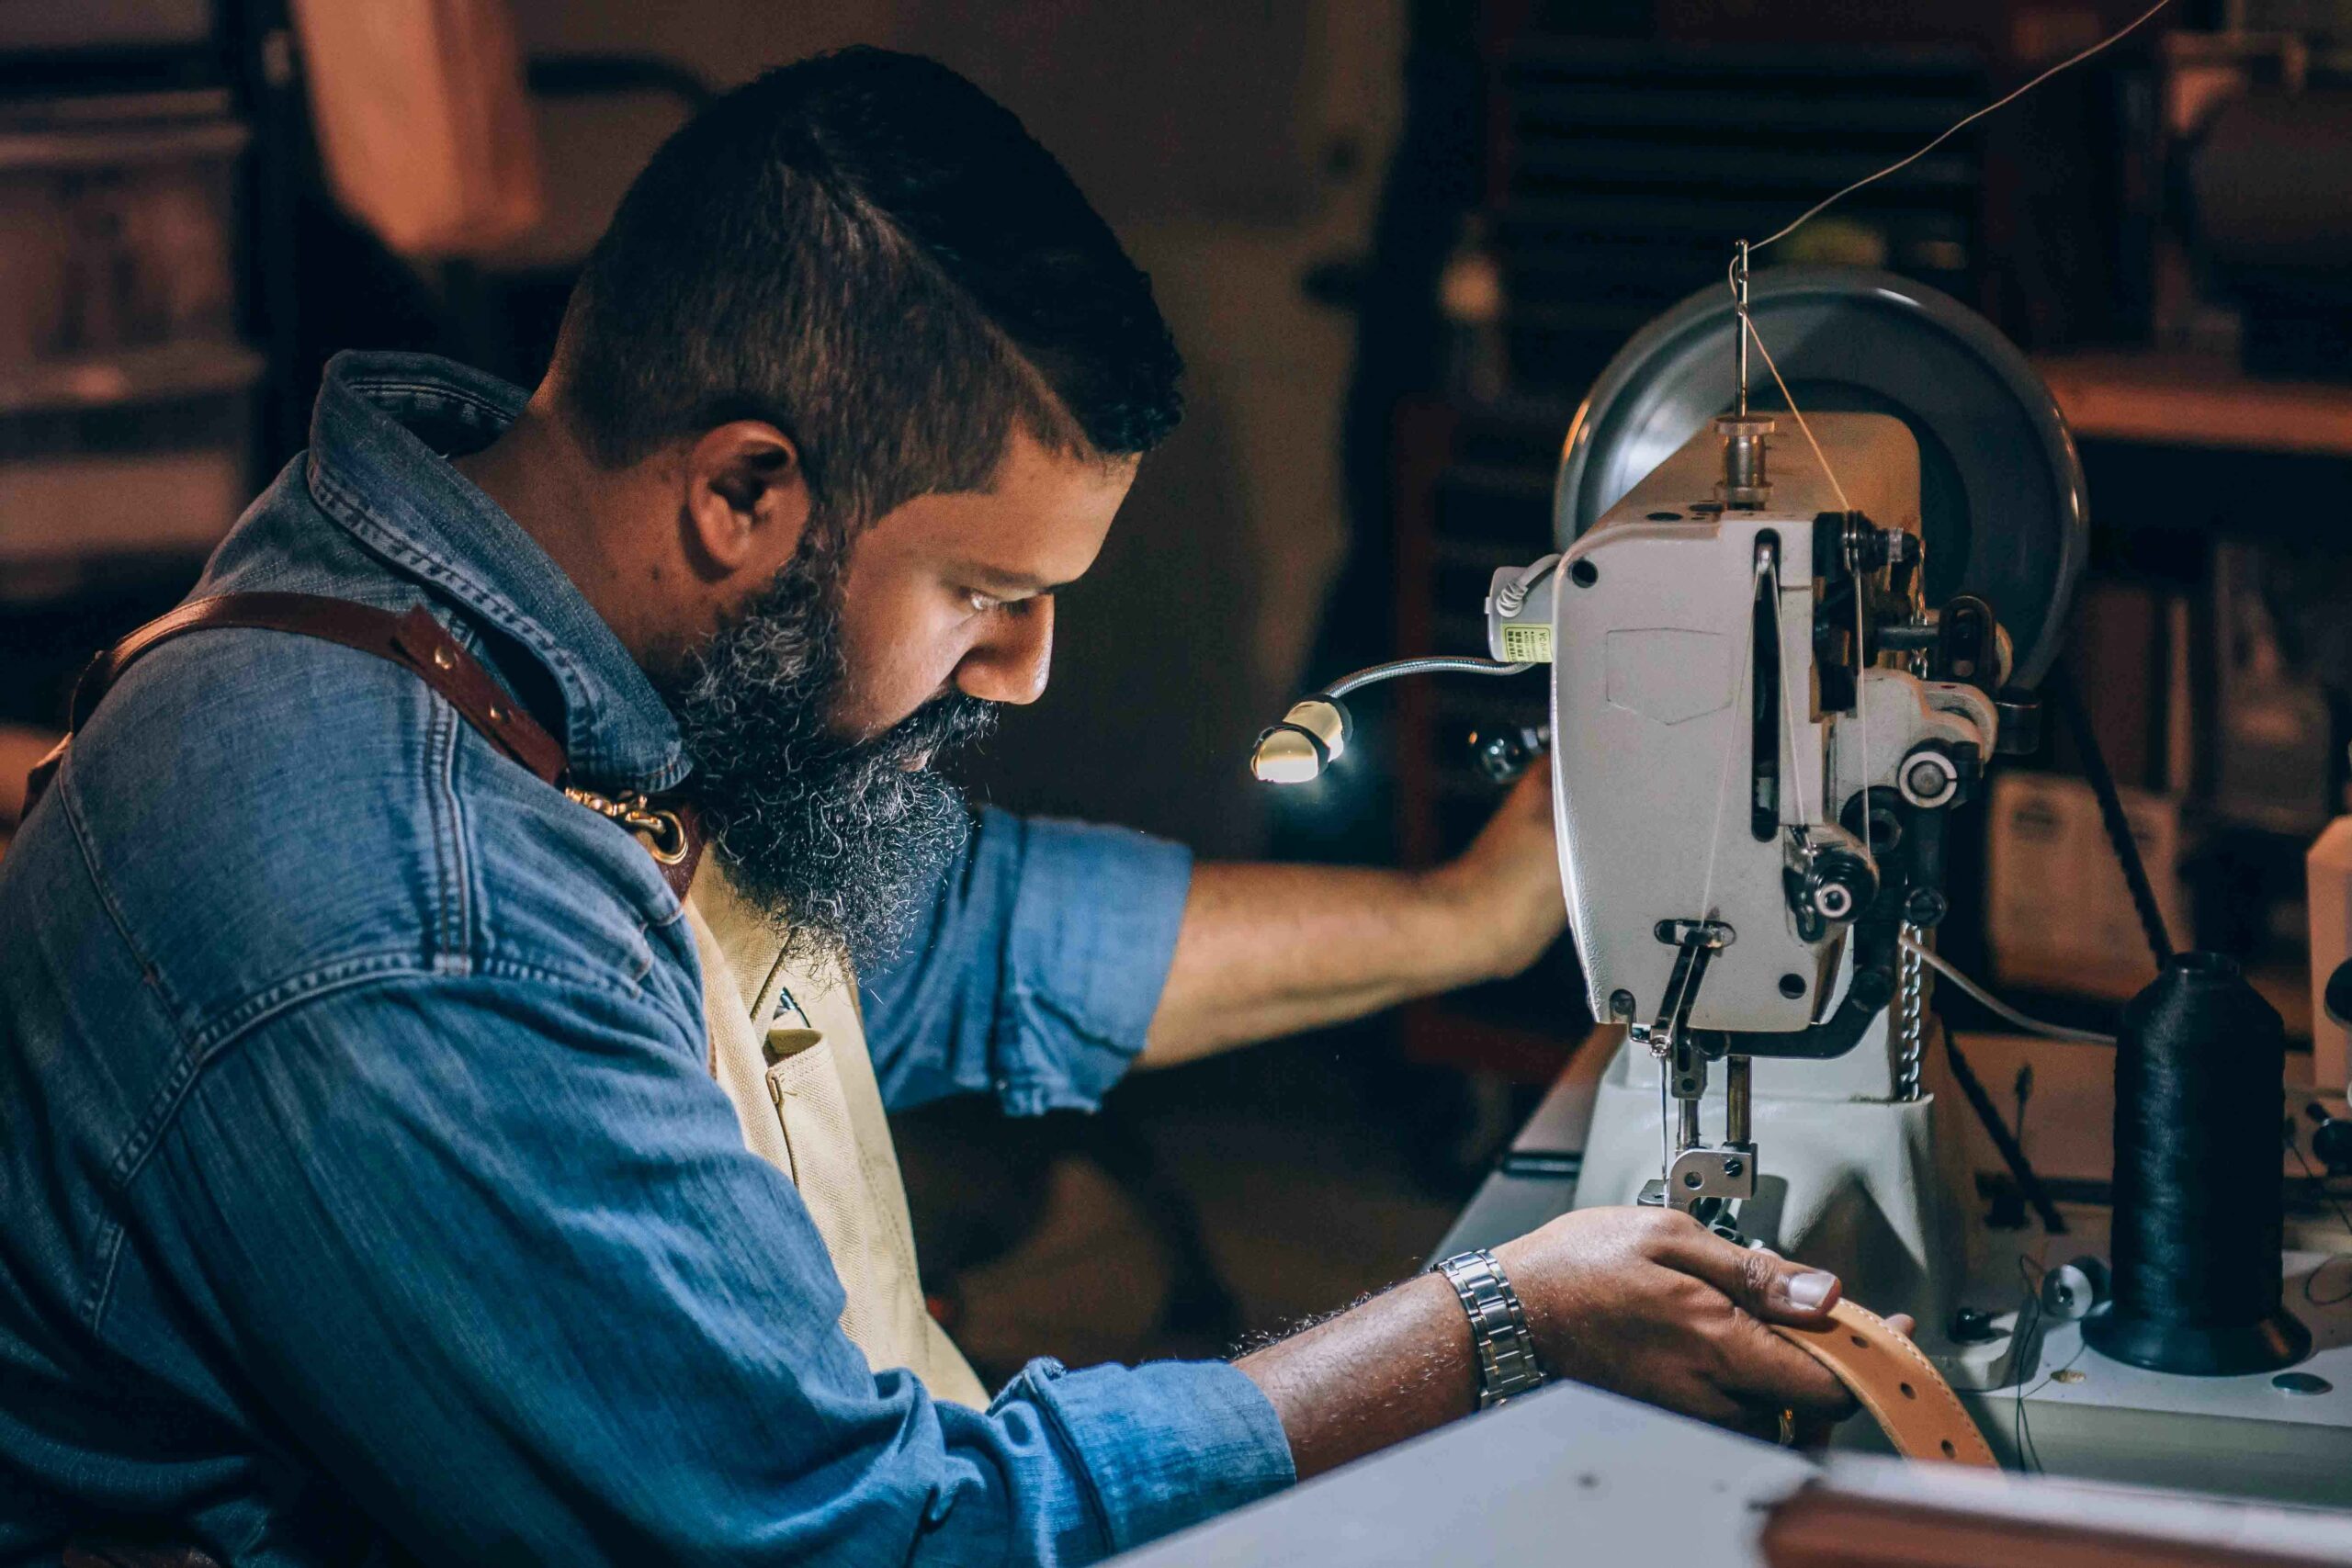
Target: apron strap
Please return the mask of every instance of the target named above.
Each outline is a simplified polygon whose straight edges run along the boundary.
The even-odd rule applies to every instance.
[[[131,664],[159,645],[193,632],[231,628],[272,630],[329,641],[394,662],[424,681],[500,751],[550,785],[561,787],[568,763],[563,744],[501,686],[493,676],[422,604],[399,613],[329,596],[258,591],[193,600],[138,629],[94,659],[77,682],[69,708],[68,732],[28,774],[24,813],[28,816],[62,761],[73,737]],[[628,798],[617,803],[567,788],[574,800],[636,829],[633,813],[661,818],[676,830],[653,847],[665,880],[683,899],[700,857],[703,839],[692,810]]]

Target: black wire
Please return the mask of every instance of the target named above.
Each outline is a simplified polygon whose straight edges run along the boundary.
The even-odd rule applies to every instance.
[[[2096,795],[2110,846],[2122,870],[2134,908],[2156,965],[2160,970],[2175,950],[2098,740],[2070,672],[2063,663],[2053,668],[2044,682],[2075,741],[2086,775]]]
[[[2013,1440],[2017,1445],[2020,1464],[2039,1472],[2046,1469],[2031,1434],[2027,1411],[2027,1400],[2073,1368],[2087,1348],[2087,1338],[2079,1340],[2072,1356],[2029,1389],[2021,1364],[2023,1350],[2034,1347],[2031,1337],[2041,1322],[2041,1281],[2047,1271],[2021,1254],[2018,1258],[2018,1271],[2026,1288],[2026,1298],[2019,1310],[2019,1327],[2014,1338],[2020,1364],[2016,1385]]]
[[[2324,1178],[2316,1171],[2290,1135],[2286,1145],[2310,1180],[2312,1190],[2328,1203],[2344,1227],[2348,1237],[2352,1237],[2352,1213],[2348,1213],[2343,1202],[2326,1186]],[[2335,1254],[2314,1268],[2303,1281],[2302,1293],[2307,1303],[2317,1307],[2332,1307],[2352,1300],[2352,1286],[2333,1296],[2323,1298],[2314,1294],[2314,1286],[2319,1276],[2330,1263],[2342,1260],[2347,1254]]]
[[[2018,1310],[2013,1353],[2017,1368],[2014,1401],[2013,1440],[2021,1468],[2038,1472],[2041,1467],[2026,1413],[2027,1376],[2022,1358],[2029,1349],[2039,1349],[2033,1337],[2041,1319],[2041,1290],[2033,1261],[2020,1254],[2017,1259],[2019,1275],[2025,1285],[2025,1294]]]

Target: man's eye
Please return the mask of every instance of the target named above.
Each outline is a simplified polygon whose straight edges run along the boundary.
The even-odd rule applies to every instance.
[[[968,607],[974,614],[982,614],[1001,606],[1005,602],[978,590],[967,590],[964,595]]]

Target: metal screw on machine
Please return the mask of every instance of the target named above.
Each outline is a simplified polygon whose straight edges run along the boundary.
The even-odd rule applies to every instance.
[[[1514,782],[1536,758],[1549,749],[1550,729],[1547,726],[1522,726],[1472,732],[1468,739],[1474,761],[1480,772],[1496,784],[1506,784]]]
[[[1932,928],[1939,924],[1949,912],[1949,898],[1940,889],[1922,886],[1914,888],[1906,895],[1904,912],[1905,923],[1923,928]]]

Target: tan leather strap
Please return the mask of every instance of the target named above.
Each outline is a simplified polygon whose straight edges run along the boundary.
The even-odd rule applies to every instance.
[[[1829,1323],[1815,1329],[1774,1324],[1774,1329],[1823,1363],[1845,1383],[1902,1455],[1915,1459],[1933,1459],[1987,1468],[1998,1467],[1987,1442],[1943,1377],[1917,1346],[1874,1314],[1843,1299],[1831,1311]]]
[[[330,596],[261,591],[190,601],[137,629],[93,660],[77,682],[70,705],[68,732],[28,774],[24,811],[28,816],[64,758],[73,737],[132,663],[163,643],[194,631],[232,628],[271,630],[329,641],[387,660],[418,676],[498,750],[550,785],[560,785],[568,768],[565,748],[421,604],[400,614]],[[566,790],[572,798],[637,831],[645,828],[639,818],[657,817],[676,832],[666,839],[657,824],[647,840],[665,880],[682,900],[690,886],[704,844],[697,819],[684,806],[659,807],[632,795],[608,800],[583,790]]]

